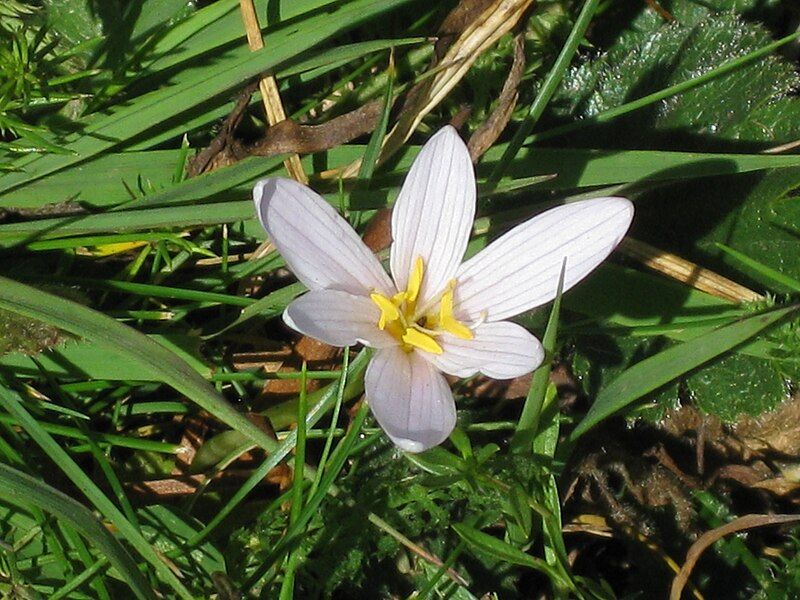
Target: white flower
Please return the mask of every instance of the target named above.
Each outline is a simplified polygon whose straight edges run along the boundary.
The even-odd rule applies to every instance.
[[[562,265],[566,257],[565,289],[569,289],[601,263],[622,239],[633,217],[633,206],[627,199],[610,197],[575,202],[549,210],[510,230],[474,257],[462,263],[476,211],[476,185],[468,150],[453,127],[447,126],[430,138],[414,161],[396,202],[392,217],[391,278],[349,224],[319,195],[295,181],[279,178],[262,179],[254,188],[254,200],[262,225],[293,273],[311,290],[288,305],[283,321],[299,332],[338,347],[360,343],[376,349],[365,375],[366,396],[376,420],[399,448],[417,453],[444,441],[457,423],[453,395],[442,372],[464,378],[479,372],[496,379],[510,379],[533,371],[545,358],[541,343],[522,326],[505,320],[554,299]]]

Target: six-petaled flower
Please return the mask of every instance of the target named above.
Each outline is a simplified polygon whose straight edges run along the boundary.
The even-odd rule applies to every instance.
[[[565,291],[582,279],[609,255],[625,234],[633,216],[633,205],[624,198],[608,197],[570,203],[545,212],[513,228],[463,264],[476,210],[476,187],[473,167],[465,146],[453,127],[445,127],[432,137],[416,157],[393,208],[389,275],[347,222],[318,193],[289,179],[271,178],[260,181],[253,191],[259,219],[289,268],[310,291],[287,306],[283,321],[299,332],[338,347],[360,343],[376,349],[365,375],[365,394],[375,418],[395,444],[406,451],[419,452],[444,441],[457,423],[453,395],[443,373],[466,378],[479,372],[496,380],[518,377],[534,370],[545,358],[541,343],[522,326],[506,320],[554,299],[563,264]]]

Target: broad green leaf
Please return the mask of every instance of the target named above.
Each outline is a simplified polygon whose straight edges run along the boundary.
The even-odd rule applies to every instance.
[[[604,419],[619,411],[650,392],[742,343],[797,310],[798,306],[791,306],[746,318],[667,349],[636,364],[628,369],[599,393],[587,414],[572,433],[570,439],[574,440]]]
[[[678,184],[646,195],[638,215],[640,224],[647,229],[647,240],[659,247],[680,245],[682,254],[749,286],[758,291],[791,292],[792,288],[783,283],[765,279],[719,247],[720,243],[790,278],[800,279],[800,239],[797,234],[799,211],[796,192],[800,187],[800,168],[785,168],[761,174],[722,178],[712,178]]]
[[[693,402],[703,410],[718,417],[724,421],[733,422],[742,414],[757,416],[775,409],[779,403],[787,398],[787,389],[785,379],[778,370],[774,361],[734,353],[717,360],[687,378],[686,384],[692,396]]]
[[[683,148],[722,147],[722,140],[739,142],[741,148],[756,147],[758,142],[778,143],[791,141],[800,137],[800,100],[789,96],[799,79],[790,63],[774,55],[755,61],[682,94],[638,110],[601,129],[605,142],[622,147],[664,146],[664,139]],[[732,13],[708,17],[692,25],[666,24],[654,30],[624,36],[605,55],[574,68],[554,100],[555,114],[573,119],[589,118],[672,85],[689,80],[748,53],[768,45],[772,40],[765,28],[744,21]],[[594,138],[598,130],[581,137]],[[642,131],[652,132],[643,138]]]

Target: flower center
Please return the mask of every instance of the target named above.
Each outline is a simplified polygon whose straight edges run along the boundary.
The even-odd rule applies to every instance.
[[[410,273],[406,290],[389,297],[374,291],[370,297],[380,310],[381,314],[377,324],[380,329],[386,331],[399,341],[404,351],[410,352],[415,348],[435,354],[442,354],[443,350],[435,338],[446,332],[462,339],[473,339],[473,334],[470,328],[456,319],[453,312],[454,294],[457,281],[453,278],[438,296],[419,309],[417,304],[424,275],[424,262],[421,257],[417,257]],[[438,310],[434,310],[438,304]]]

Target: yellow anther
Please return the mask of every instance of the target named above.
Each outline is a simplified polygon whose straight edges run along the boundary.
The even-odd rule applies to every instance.
[[[376,305],[377,305],[381,312],[378,325],[379,329],[383,330],[386,326],[387,322],[391,322],[400,319],[400,312],[391,299],[378,293],[373,293],[369,296]]]
[[[430,336],[414,328],[408,328],[402,336],[402,341],[410,346],[415,347],[427,352],[435,354],[442,354],[443,351],[440,345]]]
[[[436,339],[443,331],[462,339],[472,339],[473,335],[470,329],[454,317],[454,291],[457,281],[454,279],[449,282],[440,299],[438,313],[423,311],[424,314],[416,314],[416,306],[424,276],[424,260],[420,257],[416,257],[408,281],[406,289],[391,296],[387,296],[378,292],[371,293],[370,298],[378,307],[380,311],[378,327],[386,332],[399,342],[402,349],[408,353],[416,349],[438,355],[443,353],[443,349]],[[428,301],[434,306],[439,295]]]
[[[440,307],[437,325],[446,331],[461,339],[473,339],[473,334],[471,330],[460,322],[455,318],[453,309],[455,280],[451,280],[447,290],[443,295],[440,302]]]
[[[473,339],[474,336],[471,330],[466,326],[454,318],[444,320],[441,324],[441,326],[444,330],[461,339],[469,340]]]
[[[417,257],[415,261],[407,283],[406,298],[409,302],[415,302],[419,294],[424,274],[424,263],[421,257]]]

